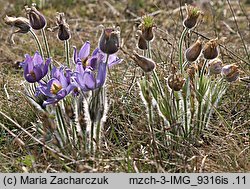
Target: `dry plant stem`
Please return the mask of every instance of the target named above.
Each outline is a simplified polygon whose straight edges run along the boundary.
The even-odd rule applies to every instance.
[[[246,18],[248,22],[249,28],[250,26],[250,21],[249,17],[244,9],[241,4],[240,0],[238,0],[238,3],[240,8],[242,12]]]
[[[35,40],[37,44],[39,51],[40,55],[44,58],[45,58],[43,52],[41,44],[37,36],[34,32],[33,30],[28,31],[30,32],[32,36]]]
[[[13,120],[11,118],[1,111],[0,112],[1,116],[2,115],[10,121],[19,129],[21,129],[21,130],[35,141],[40,144],[48,150],[53,153],[59,156],[59,157],[63,158],[72,162],[75,162],[75,160],[63,154],[48,146],[39,140],[30,133],[27,131],[21,126],[16,122]]]
[[[250,62],[250,56],[247,49],[245,42],[241,33],[239,29],[239,28],[235,15],[234,11],[229,0],[227,0],[227,2],[229,6],[231,12],[233,16],[235,24],[237,29],[237,33],[238,33],[242,42],[245,52],[249,62]]]
[[[23,145],[25,143],[15,134],[4,125],[5,124],[0,123],[0,126],[5,129],[8,133],[16,139],[20,140]]]
[[[185,27],[185,28],[182,33],[180,38],[179,45],[179,67],[182,74],[183,72],[183,57],[182,48],[185,37],[189,29]]]
[[[47,53],[47,57],[50,58],[51,56],[50,57],[50,52],[47,38],[45,32],[45,31],[43,28],[41,31],[45,46],[46,51]]]

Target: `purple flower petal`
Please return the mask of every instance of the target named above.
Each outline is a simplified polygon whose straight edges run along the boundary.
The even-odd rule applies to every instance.
[[[42,58],[38,52],[36,52],[33,57],[33,58],[29,55],[27,54],[26,53],[24,62],[20,64],[23,67],[24,71],[24,77],[28,82],[32,83],[40,81],[47,73],[48,71],[48,67],[51,61],[50,59],[47,59],[44,65],[44,62]]]
[[[89,66],[94,70],[96,70],[98,61],[98,58],[96,57],[92,57],[87,61],[89,62]]]
[[[51,98],[47,99],[47,100],[43,102],[43,106],[46,106],[50,104],[54,104],[59,101],[57,100],[59,99],[52,98]]]
[[[38,90],[44,95],[51,98],[54,98],[56,96],[53,94],[51,94],[47,87],[39,87]]]
[[[118,58],[116,54],[112,54],[110,55],[109,56],[108,63],[110,63],[118,59]],[[106,56],[105,54],[105,62],[106,60],[107,54]]]
[[[124,59],[119,59],[118,57],[118,59],[112,62],[108,63],[108,67],[110,68],[115,65],[120,64],[123,60]]]
[[[101,52],[99,49],[100,48],[97,48],[93,51],[92,56],[96,56],[97,54]]]
[[[52,85],[57,84],[55,85],[59,86],[61,85],[59,81],[57,79],[53,78],[47,83],[46,89],[45,87],[41,88],[40,89],[41,93],[42,93],[46,96],[53,98],[57,97],[56,96],[56,94],[51,93]]]
[[[81,63],[77,63],[76,68],[76,72],[77,72],[81,74],[85,73],[84,72],[84,71],[83,67]]]
[[[36,82],[36,78],[34,78],[34,76],[30,74],[24,74],[25,79],[29,82],[31,83],[35,83]]]
[[[105,63],[101,62],[98,69],[98,73],[96,81],[97,85],[98,88],[102,86],[103,86],[103,83],[104,85],[106,79],[107,67]]]
[[[61,90],[57,93],[56,98],[59,100],[63,98],[67,95],[67,93],[66,89],[63,89]]]
[[[68,83],[63,71],[60,72],[60,76],[59,80],[63,88],[66,88],[68,85]]]
[[[43,77],[48,73],[48,69],[49,65],[51,62],[51,58],[48,58],[45,63],[44,67],[43,68]]]
[[[35,67],[31,70],[29,72],[29,64],[31,68],[32,67],[34,66],[30,65],[30,62],[25,68],[24,73],[24,77],[28,82],[33,83],[34,83],[42,78],[42,71],[39,67]]]
[[[43,77],[43,73],[41,69],[41,67],[37,66],[35,66],[33,70],[33,71],[35,75],[36,81],[39,80],[41,80]]]
[[[70,69],[66,68],[65,70],[66,72],[65,76],[67,80],[67,83],[70,83],[72,74],[72,71]]]
[[[24,68],[24,73],[26,69],[26,72],[30,73],[33,69],[34,67],[34,63],[33,65],[32,58],[31,60],[28,56],[28,59],[25,60],[26,64]]]
[[[32,62],[32,57],[30,55],[26,54],[25,53],[25,58],[24,62],[20,63],[20,67],[21,65],[24,70],[25,68],[26,67],[28,62]]]
[[[95,84],[95,79],[92,72],[87,70],[82,74],[77,73],[76,78],[76,80],[82,90],[85,91],[91,90],[95,88],[96,82]]]
[[[33,60],[34,65],[39,65],[43,64],[43,59],[39,53],[37,51],[34,55]]]
[[[87,43],[86,41],[80,50],[78,56],[79,59],[82,60],[86,59],[89,55],[90,53],[90,43],[88,40]]]
[[[92,90],[96,88],[96,84],[95,79],[92,73],[90,72],[85,72],[83,76],[84,81],[84,85],[88,90]]]
[[[78,55],[77,54],[77,50],[75,46],[73,47],[74,51],[73,54],[75,65],[77,63]]]
[[[66,90],[67,94],[68,94],[78,86],[74,83],[71,83],[71,84],[67,86]]]

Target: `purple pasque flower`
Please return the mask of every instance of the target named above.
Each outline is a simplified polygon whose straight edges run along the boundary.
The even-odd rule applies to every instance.
[[[45,106],[49,104],[54,104],[56,103],[68,95],[76,86],[76,84],[75,83],[71,81],[71,77],[72,73],[71,70],[67,69],[68,68],[65,69],[62,67],[58,69],[59,68],[54,67],[52,70],[51,75],[52,73],[52,78],[47,82],[49,83],[40,82],[40,85],[37,90],[48,98],[46,99],[48,100],[44,101],[43,106]]]
[[[84,66],[86,67],[86,65],[85,65],[88,59],[90,52],[90,42],[88,41],[84,43],[79,52],[78,53],[76,47],[72,47],[74,48],[74,52],[73,56],[75,64],[80,63]]]
[[[51,61],[51,59],[49,58],[44,62],[44,61],[41,55],[37,52],[36,52],[33,57],[27,54],[25,56],[25,60],[20,65],[24,70],[24,77],[28,82],[33,83],[40,81],[47,73],[48,71],[48,67]]]
[[[119,58],[118,57],[116,54],[112,54],[108,55],[107,54],[102,52],[99,48],[96,48],[93,52],[91,57],[88,60],[88,64],[86,64],[94,70],[96,70],[97,67],[100,62],[108,63],[107,64],[107,65],[110,69],[113,66],[118,64],[122,62],[124,60]],[[108,61],[107,59],[108,57]]]
[[[76,47],[74,47],[74,61],[76,65],[75,78],[76,83],[78,84],[81,89],[85,92],[99,88],[105,83],[107,71],[107,66],[111,67],[122,62],[122,59],[120,59],[114,54],[108,55],[104,53],[98,48],[96,48],[93,52],[91,56],[89,56],[90,52],[90,43],[87,41],[81,48],[79,52],[78,53]]]
[[[107,57],[108,55],[104,53],[98,48],[96,48],[93,52],[91,57],[90,54],[90,45],[89,41],[88,41],[84,43],[84,44],[78,53],[76,47],[72,47],[74,48],[74,60],[75,64],[82,64],[83,68],[85,69],[88,67],[90,67],[95,70],[99,61],[98,59],[102,59],[101,61],[106,62]],[[111,54],[110,53],[109,58],[107,63],[109,68],[113,66],[122,62],[122,59],[119,59],[116,54]]]
[[[76,66],[75,79],[80,88],[85,92],[99,88],[103,86],[105,82],[106,78],[107,71],[107,67],[105,63],[106,62],[100,61],[98,67],[97,74],[91,67],[87,67],[85,70],[82,65],[83,64],[78,63]]]

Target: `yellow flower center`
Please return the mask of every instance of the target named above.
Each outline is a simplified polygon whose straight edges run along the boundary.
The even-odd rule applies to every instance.
[[[82,66],[85,68],[89,65],[88,58],[84,58],[86,59],[82,59]]]
[[[50,92],[53,94],[57,94],[62,88],[62,86],[58,84],[53,83],[51,87]]]

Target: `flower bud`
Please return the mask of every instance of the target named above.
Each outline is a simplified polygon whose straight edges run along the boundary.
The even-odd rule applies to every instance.
[[[142,50],[147,50],[148,49],[147,44],[147,42],[142,35],[142,32],[140,31],[138,31],[139,38],[138,43],[138,48]]]
[[[144,16],[142,20],[142,22],[140,26],[139,26],[141,30],[142,34],[142,36],[145,40],[149,41],[153,40],[154,37],[153,28],[155,25],[154,26],[154,21],[152,17],[150,16]]]
[[[187,49],[185,53],[186,58],[189,62],[193,62],[193,61],[197,60],[197,59],[199,56],[201,52],[202,48],[202,42],[200,38],[198,38],[198,40]]]
[[[218,58],[211,60],[208,62],[208,67],[209,75],[216,74],[220,74],[222,69],[222,60]]]
[[[4,22],[8,25],[13,26],[19,29],[17,29],[17,30],[13,32],[16,33],[26,33],[30,31],[30,27],[29,20],[23,17],[10,17],[6,15],[5,19],[4,17]]]
[[[184,27],[189,28],[187,29],[191,29],[194,28],[197,24],[197,23],[199,16],[203,13],[196,7],[186,5],[187,16],[183,22]]]
[[[185,81],[185,78],[180,74],[173,74],[169,76],[167,80],[167,81],[169,88],[175,91],[180,91],[184,85]]]
[[[152,59],[148,58],[145,57],[138,54],[138,53],[135,52],[133,53],[134,57],[135,58],[133,58],[136,64],[138,65],[142,68],[144,72],[149,72],[153,71],[156,65],[154,61]]]
[[[235,64],[229,64],[231,65],[227,65],[223,67],[221,71],[221,75],[227,80],[225,81],[232,82],[236,81],[239,77],[240,72],[239,67]]]
[[[216,58],[217,57],[219,53],[218,48],[218,39],[216,38],[217,39],[212,39],[205,44],[203,49],[202,52],[204,56],[204,58],[209,60],[212,59]]]
[[[113,54],[117,52],[119,48],[119,43],[120,33],[117,27],[116,29],[110,28],[104,28],[101,36],[99,42],[99,47],[101,51],[107,54]]]
[[[70,39],[71,36],[70,33],[69,25],[66,22],[64,13],[58,13],[58,14],[56,18],[57,21],[56,22],[58,26],[59,30],[58,33],[58,38],[63,41],[66,40]]]
[[[31,8],[30,8],[27,6],[25,6],[25,9],[28,16],[31,27],[35,30],[39,30],[44,28],[46,25],[46,20],[43,14],[42,14],[36,9],[35,4],[32,4]]]

